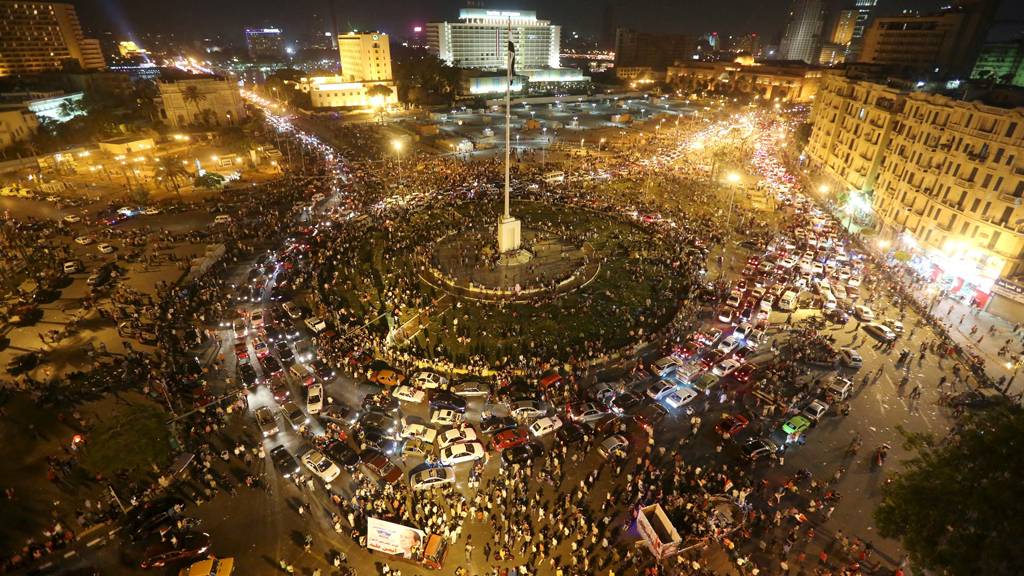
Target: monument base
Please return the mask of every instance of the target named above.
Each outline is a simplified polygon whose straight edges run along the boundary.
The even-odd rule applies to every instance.
[[[497,228],[498,243],[499,251],[502,253],[518,250],[521,244],[521,222],[514,218],[509,217],[500,219]]]

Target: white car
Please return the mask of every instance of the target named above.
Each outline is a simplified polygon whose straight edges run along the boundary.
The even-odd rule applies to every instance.
[[[561,428],[563,424],[560,418],[556,415],[551,415],[553,416],[544,417],[537,420],[530,426],[530,430],[533,435],[539,438],[551,433]]]
[[[316,334],[319,334],[327,329],[327,325],[321,318],[317,317],[310,317],[305,320],[306,326]]]
[[[298,306],[293,303],[289,302],[284,304],[282,308],[292,319],[297,319],[301,317],[301,311]]]
[[[536,418],[546,414],[546,410],[544,406],[538,402],[533,400],[520,400],[510,404],[509,409],[510,414],[515,417],[526,418]]]
[[[646,393],[647,396],[654,400],[659,400],[674,392],[676,385],[665,380],[662,380],[653,384],[647,388]]]
[[[251,313],[250,318],[251,325],[255,328],[261,327],[264,323],[264,314],[262,310],[257,309]]]
[[[146,209],[143,213],[145,215],[156,215],[160,213],[162,211],[158,208],[154,207],[151,207]]]
[[[410,473],[409,480],[410,487],[415,490],[430,489],[445,484],[454,483],[456,478],[454,470],[450,467],[445,466],[432,468]]]
[[[490,388],[488,384],[474,381],[467,381],[454,385],[450,390],[455,394],[464,397],[469,397],[488,396],[490,393]]]
[[[821,400],[816,399],[803,409],[802,414],[812,421],[817,421],[826,413],[829,408],[829,405]]]
[[[81,222],[81,217],[80,217],[76,215],[68,215],[63,218],[64,221],[68,223],[76,223]]]
[[[857,351],[849,348],[842,348],[840,351],[840,356],[841,360],[847,367],[856,368],[862,367],[863,363],[862,358]]]
[[[478,442],[461,443],[454,444],[445,448],[440,451],[440,460],[443,465],[449,466],[465,462],[475,461],[483,458],[485,451],[484,446]]]
[[[741,339],[746,339],[750,335],[753,330],[753,326],[748,323],[742,323],[736,327],[732,335]]]
[[[91,244],[96,241],[91,237],[85,236],[75,237],[75,242],[81,245],[87,245]]]
[[[97,246],[98,250],[102,253],[107,254],[113,253],[115,251],[114,247],[108,244],[104,243]]]
[[[393,393],[393,397],[401,401],[413,403],[422,403],[426,397],[426,392],[409,385],[403,385],[396,388]]]
[[[479,439],[475,429],[468,426],[462,429],[454,428],[446,431],[437,437],[437,445],[439,449],[443,449],[455,444],[475,441]]]
[[[340,474],[340,468],[329,459],[317,450],[313,449],[304,454],[300,459],[306,467],[325,482],[329,483],[335,480]]]
[[[307,411],[311,414],[317,414],[323,409],[323,386],[319,383],[313,383],[307,389]]]
[[[673,356],[666,356],[653,363],[650,367],[650,372],[656,376],[660,376],[668,371],[682,366],[684,362]]]
[[[440,410],[436,410],[431,413],[431,423],[441,425],[453,426],[462,422],[464,418],[463,414],[457,412],[453,410],[442,409]]]
[[[432,372],[421,371],[414,374],[410,382],[424,389],[431,389],[442,388],[446,386],[448,382],[447,378]]]
[[[719,321],[730,324],[733,322],[734,313],[734,309],[729,307],[725,307],[720,313],[718,317]]]
[[[854,307],[854,314],[861,320],[867,322],[873,321],[875,317],[872,310],[864,305],[858,305]]]
[[[233,330],[235,335],[237,339],[243,339],[248,335],[248,330],[247,325],[244,319],[240,318],[234,320],[233,325]]]
[[[436,428],[424,424],[416,423],[409,423],[403,429],[400,435],[404,438],[411,439],[415,438],[429,444],[433,444],[438,436]]]
[[[688,386],[677,388],[663,400],[670,408],[677,408],[690,402],[699,395],[697,391]]]
[[[713,369],[713,373],[718,376],[723,377],[727,376],[737,369],[742,363],[740,360],[731,358],[723,361],[716,365]]]
[[[742,338],[735,335],[733,335],[724,339],[718,346],[718,350],[724,353],[729,354],[739,347],[743,342]]]

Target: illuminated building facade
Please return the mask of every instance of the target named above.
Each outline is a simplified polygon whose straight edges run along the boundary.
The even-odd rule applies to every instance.
[[[284,56],[285,51],[283,38],[281,30],[276,28],[246,28],[246,38],[248,50],[250,57],[255,60],[266,59],[278,59]]]
[[[460,9],[459,22],[435,22],[426,24],[428,50],[452,66],[493,70],[502,70],[506,68],[508,37],[508,30],[510,25],[516,52],[515,70],[523,70],[559,67],[560,40],[561,27],[544,20],[538,20],[535,11],[507,10],[492,10],[473,8]]]
[[[683,60],[667,69],[667,81],[679,85],[688,90],[696,90],[698,86],[710,84],[712,89],[721,90],[730,85],[734,91],[746,94],[756,94],[764,98],[789,102],[810,102],[818,91],[823,71],[820,66],[797,62],[769,61],[753,63],[751,57],[741,58],[734,62],[710,62],[691,60]]]
[[[191,125],[203,125],[206,121],[202,111],[210,110],[208,122],[212,125],[235,125],[247,115],[237,83],[218,76],[195,76],[189,78],[173,80],[159,80],[157,84],[163,105],[162,117],[168,125],[179,128]],[[203,98],[197,102],[185,101],[185,90],[192,86],[196,87]]]
[[[310,94],[313,106],[317,108],[332,108],[337,107],[348,108],[389,107],[398,103],[397,90],[392,77],[389,35],[377,32],[351,33],[338,36],[341,67],[341,76],[302,78],[298,86],[301,90]],[[369,94],[377,85],[386,87],[390,91],[388,95]]]
[[[785,32],[779,50],[779,58],[783,60],[799,60],[809,63],[818,59],[822,31],[824,23],[824,6],[822,0],[793,0],[791,4]]]
[[[74,8],[71,4],[36,2],[20,2],[0,1],[0,77],[12,75],[31,74],[60,69],[69,60],[77,62],[83,70],[100,69],[106,68],[98,40],[85,39]]]

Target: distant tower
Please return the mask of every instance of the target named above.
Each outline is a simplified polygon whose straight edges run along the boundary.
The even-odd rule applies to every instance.
[[[809,63],[817,60],[817,53],[823,26],[823,18],[824,8],[822,0],[793,0],[791,4],[785,32],[779,49],[779,58],[783,60],[799,60]]]

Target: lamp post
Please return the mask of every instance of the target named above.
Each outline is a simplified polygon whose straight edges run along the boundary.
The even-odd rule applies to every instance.
[[[1009,370],[1012,370],[1009,378],[1003,391],[1004,394],[1008,392],[1018,372],[1024,363],[1024,355],[1020,355],[1015,362],[1007,362],[1005,367]]]
[[[394,148],[395,148],[398,159],[398,163],[399,181],[400,183],[402,180],[401,157],[400,151],[402,146],[401,141],[395,140],[393,143]]]
[[[731,218],[731,214],[736,186],[741,179],[739,175],[735,173],[730,173],[727,178],[730,183],[732,183],[731,189],[729,207],[728,209],[726,225],[727,233],[729,228]]]

